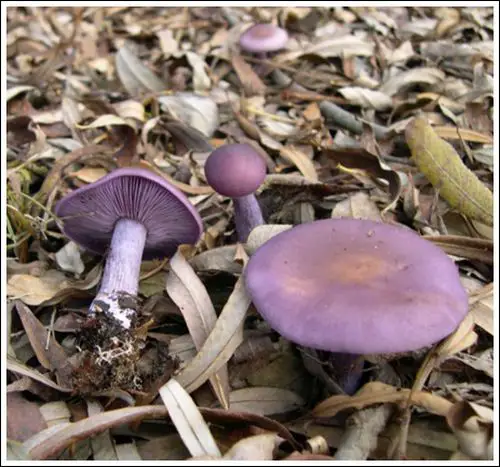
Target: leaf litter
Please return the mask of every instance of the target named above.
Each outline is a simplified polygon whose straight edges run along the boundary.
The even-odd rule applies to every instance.
[[[8,355],[4,355],[8,377],[7,424],[9,459],[112,460],[388,460],[488,460],[493,458],[494,319],[493,150],[493,7],[258,7],[28,7],[7,8],[6,224]],[[327,364],[311,353],[308,364],[297,347],[276,333],[259,315],[245,289],[242,274],[249,258],[262,243],[296,224],[334,217],[349,217],[403,224],[440,248],[454,260],[469,295],[470,313],[454,334],[433,347],[409,354],[368,357],[362,385],[354,395],[337,394]],[[140,165],[154,171],[186,194],[203,219],[205,233],[198,245],[182,247],[170,260],[142,263],[140,289],[145,317],[134,330],[142,344],[113,367],[107,355],[96,355],[100,365],[91,365],[93,327],[86,314],[102,275],[102,259],[65,238],[53,210],[59,198],[121,167]],[[266,222],[251,233],[246,244],[236,242],[233,203],[208,187],[203,168],[210,151],[226,143],[249,143],[264,156],[269,172],[257,194]],[[290,37],[284,49],[263,59],[239,50],[238,35],[256,22],[269,22],[287,29]]]

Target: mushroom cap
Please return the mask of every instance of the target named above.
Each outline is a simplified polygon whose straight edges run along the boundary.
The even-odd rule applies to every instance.
[[[235,198],[248,195],[256,191],[265,179],[266,173],[266,165],[263,159],[257,151],[250,144],[227,144],[216,149],[210,154],[206,161],[204,170],[208,182],[213,189],[218,193],[224,196]]]
[[[200,216],[184,194],[169,183],[162,177],[147,169],[127,167],[115,170],[91,184],[87,185],[72,192],[58,202],[54,213],[63,221],[62,230],[66,236],[94,253],[104,254],[110,244],[116,222],[123,218],[131,219],[141,223],[147,228],[147,235],[143,258],[147,259],[160,258],[172,255],[181,243],[193,244],[197,242],[202,232],[202,222]]]
[[[369,354],[412,351],[430,345],[452,333],[468,312],[468,296],[461,283],[458,271],[454,263],[442,250],[409,229],[366,220],[344,218],[323,220],[297,226],[272,238],[260,247],[250,259],[245,272],[246,287],[257,309],[273,328],[286,338],[300,345],[328,351],[358,354]]]
[[[252,53],[261,53],[277,51],[283,48],[286,44],[288,40],[288,35],[287,31],[272,24],[263,23],[255,25],[246,30],[240,37],[239,43],[241,48],[246,51]]]

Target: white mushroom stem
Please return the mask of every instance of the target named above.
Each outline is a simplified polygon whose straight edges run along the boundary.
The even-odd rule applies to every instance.
[[[239,241],[245,243],[251,231],[258,226],[264,224],[261,208],[254,194],[253,193],[246,196],[235,198],[233,198],[235,223]]]
[[[120,298],[128,296],[136,296],[138,292],[141,262],[147,235],[147,231],[143,224],[136,221],[124,218],[117,222],[114,229],[109,252],[104,270],[100,289],[91,307],[91,312],[103,311],[121,323],[124,328],[130,327],[132,317],[135,313],[135,309],[120,304]]]

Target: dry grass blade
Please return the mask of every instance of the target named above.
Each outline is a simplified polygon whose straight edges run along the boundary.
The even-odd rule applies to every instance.
[[[159,393],[179,434],[192,456],[201,456],[205,455],[218,456],[222,455],[207,425],[193,400],[175,378],[171,378],[165,385],[161,387]]]
[[[187,392],[191,392],[200,387],[211,375],[228,362],[236,349],[240,345],[243,340],[243,325],[246,314],[251,301],[244,286],[243,279],[240,277],[236,284],[232,293],[222,311],[212,331],[195,358],[185,367],[180,370],[176,376],[177,381],[185,388]]]
[[[179,248],[175,255],[170,259],[170,270],[167,276],[166,285],[166,291],[181,311],[198,352],[202,348],[209,335],[213,330],[217,320],[217,316],[212,302],[204,285],[182,253],[182,248]],[[210,377],[210,382],[215,393],[222,406],[226,408],[229,406],[228,400],[229,396],[229,379],[226,364]]]
[[[473,172],[466,167],[452,146],[437,135],[427,121],[425,117],[421,116],[414,119],[407,127],[405,131],[405,136],[415,162],[435,188],[439,190],[440,195],[452,206],[464,214],[488,225],[493,225],[493,194],[478,178]]]

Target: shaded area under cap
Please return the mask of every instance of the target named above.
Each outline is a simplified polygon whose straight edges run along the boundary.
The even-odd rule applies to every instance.
[[[261,53],[277,51],[283,48],[286,44],[288,40],[288,35],[287,31],[272,24],[257,24],[246,30],[240,37],[239,43],[241,48],[252,53]]]
[[[451,259],[436,246],[408,229],[365,220],[351,219],[328,219],[301,225],[277,235],[260,247],[250,259],[245,272],[246,287],[257,309],[274,329],[286,338],[300,345],[335,352],[362,354],[411,351],[430,345],[452,333],[468,312],[468,296],[461,283],[457,268]]]
[[[116,222],[123,218],[135,220],[143,224],[147,231],[147,235],[143,259],[161,258],[172,255],[181,243],[195,244],[202,233],[202,222],[200,216],[184,194],[160,176],[147,169],[137,168],[122,168],[113,171],[95,182],[74,191],[59,201],[54,212],[63,222],[62,229],[65,235],[92,252],[105,254],[110,243]]]

